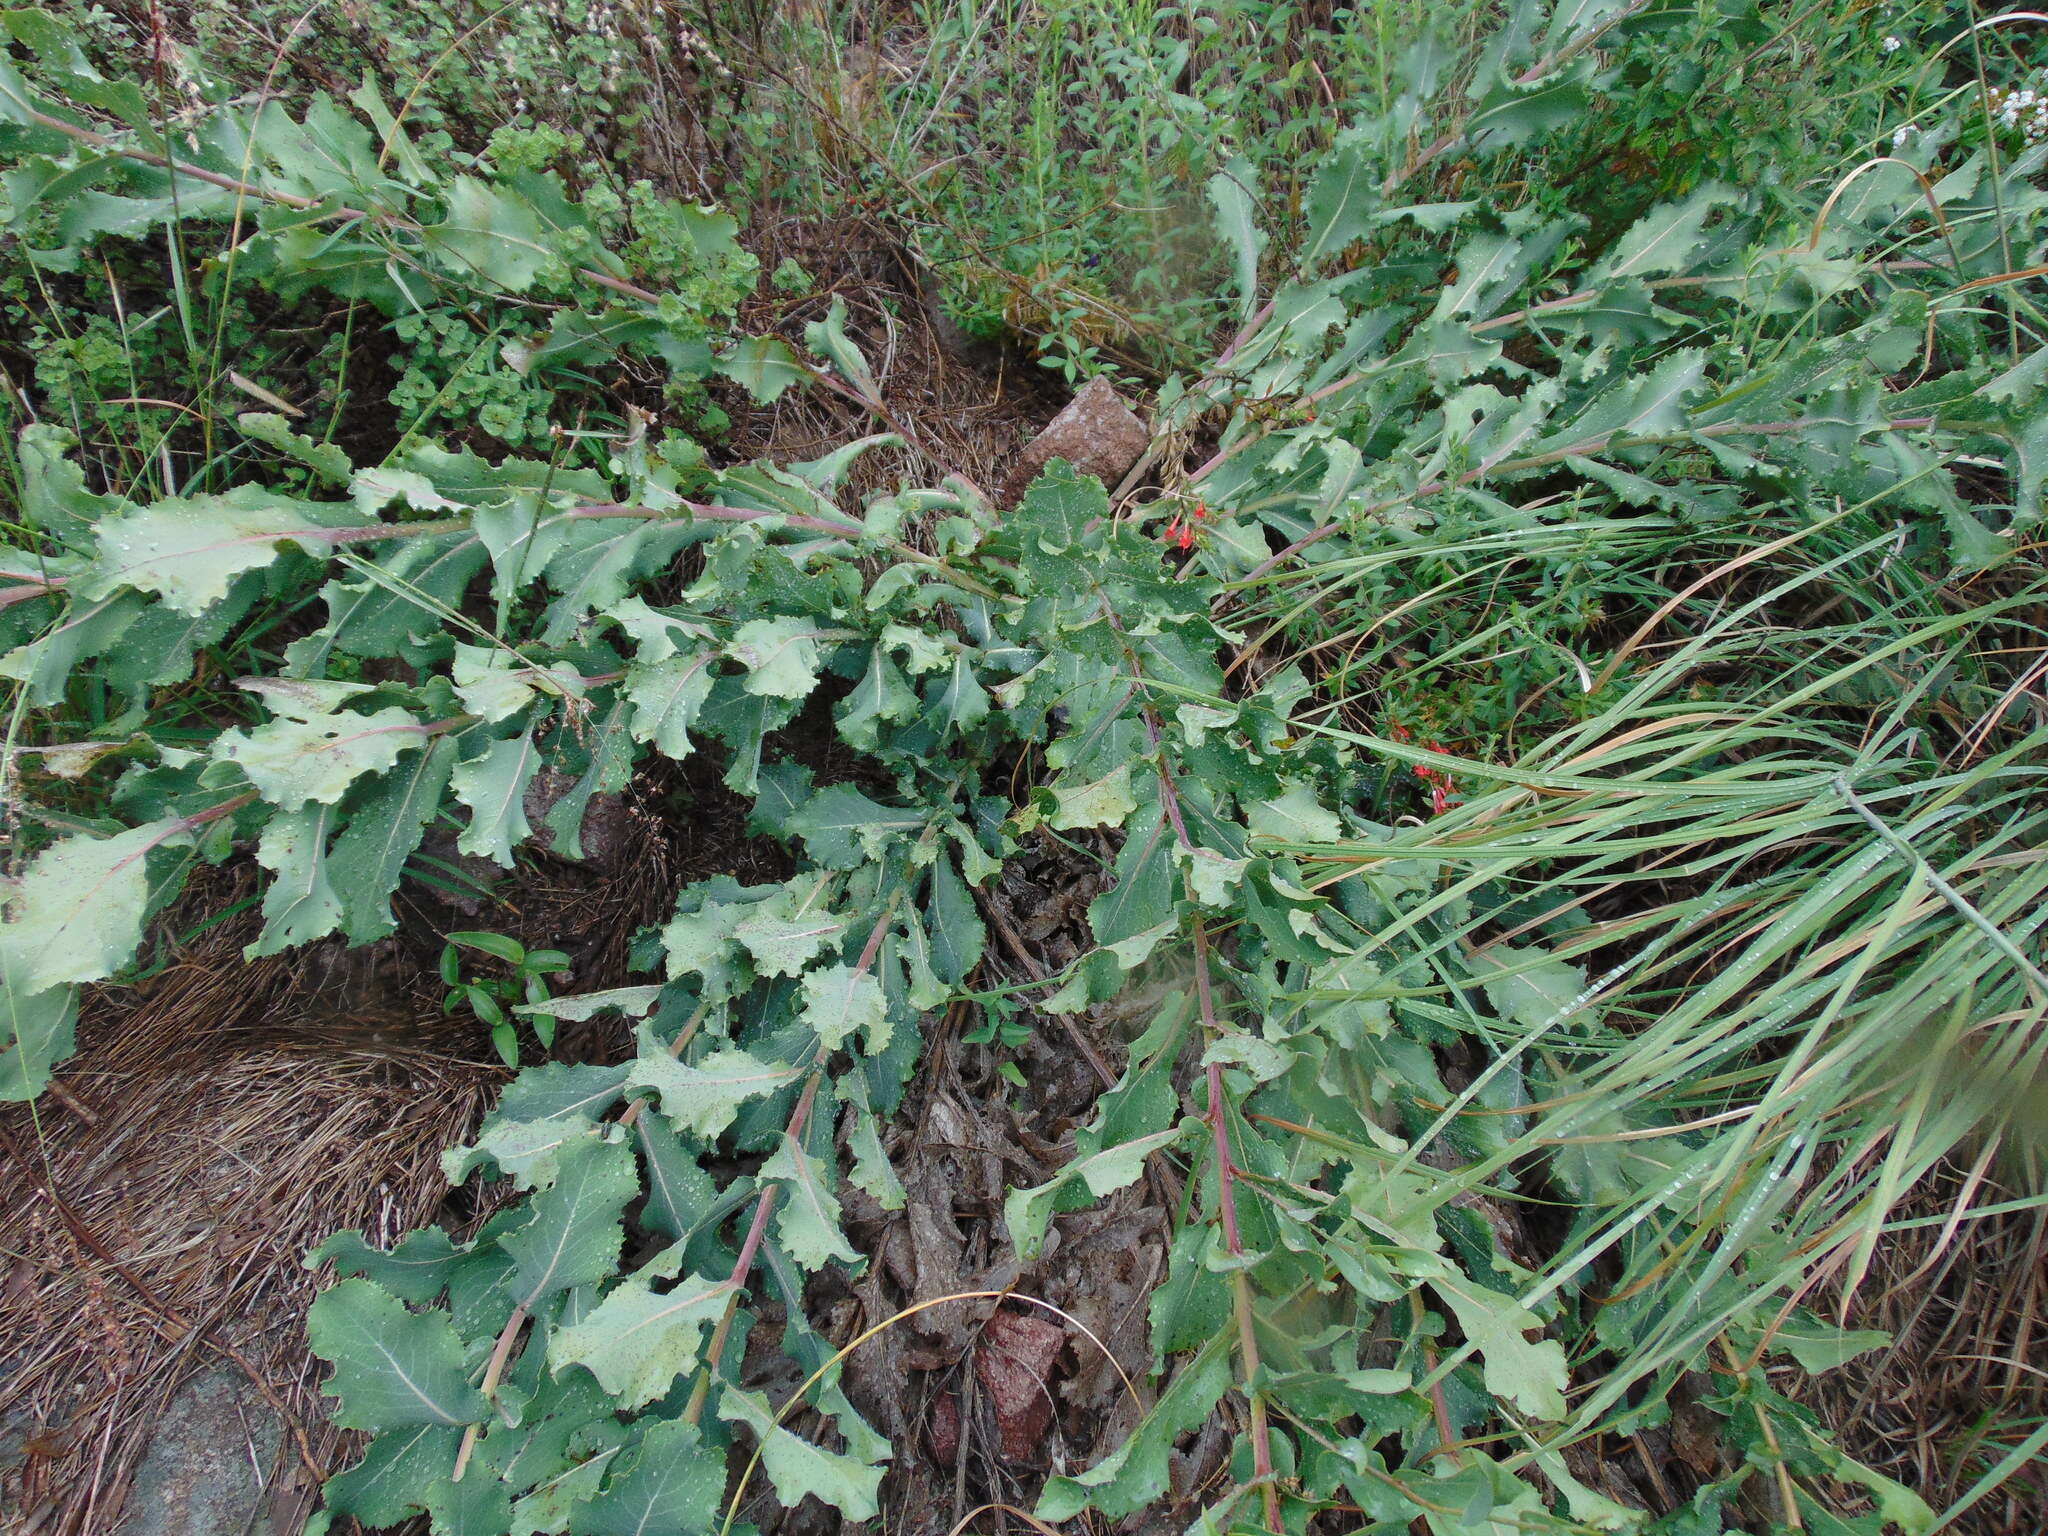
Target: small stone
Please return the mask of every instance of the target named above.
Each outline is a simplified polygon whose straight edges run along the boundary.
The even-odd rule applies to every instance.
[[[1098,378],[1088,383],[1026,448],[1003,485],[998,501],[1006,508],[1013,506],[1053,458],[1063,458],[1080,473],[1097,477],[1112,491],[1150,445],[1150,430],[1107,380]]]
[[[123,1536],[218,1536],[250,1530],[266,1499],[264,1484],[278,1453],[283,1430],[276,1416],[239,1374],[222,1367],[197,1376],[175,1394],[155,1429],[133,1479],[122,1530]]]
[[[1053,1408],[1050,1379],[1065,1340],[1064,1332],[1055,1322],[1038,1316],[998,1310],[990,1317],[974,1357],[975,1370],[993,1405],[1004,1458],[1013,1464],[1029,1462],[1050,1425]]]

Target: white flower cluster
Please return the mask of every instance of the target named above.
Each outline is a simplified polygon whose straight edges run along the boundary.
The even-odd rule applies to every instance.
[[[2032,86],[2010,89],[1995,88],[1991,93],[1991,103],[1996,120],[2002,127],[2018,130],[2030,143],[2048,139],[2048,81],[2043,81],[2041,90]]]
[[[1882,51],[1887,55],[1897,52],[1903,45],[1903,40],[1895,35],[1888,35],[1882,41]]]

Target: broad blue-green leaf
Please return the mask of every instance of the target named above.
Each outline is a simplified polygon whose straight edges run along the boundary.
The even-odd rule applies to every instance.
[[[927,927],[930,947],[929,962],[935,977],[950,987],[964,984],[981,960],[986,944],[986,930],[968,885],[955,871],[952,858],[943,854],[933,863]]]
[[[1343,829],[1341,821],[1335,813],[1323,806],[1310,786],[1298,782],[1292,784],[1277,798],[1253,802],[1245,808],[1246,821],[1253,834],[1292,843],[1325,843],[1341,838]]]
[[[872,972],[841,963],[805,972],[801,984],[804,1022],[815,1031],[827,1051],[838,1051],[856,1031],[865,1031],[865,1051],[872,1056],[888,1046],[890,1027],[883,988]]]
[[[548,1345],[548,1364],[556,1374],[573,1365],[588,1369],[623,1410],[634,1410],[666,1394],[680,1374],[696,1366],[703,1327],[718,1320],[733,1292],[731,1284],[688,1274],[663,1293],[653,1290],[653,1278],[642,1271],[616,1287],[580,1322],[555,1332]]]
[[[1230,1351],[1219,1341],[1212,1341],[1180,1370],[1145,1419],[1114,1452],[1086,1471],[1070,1477],[1056,1476],[1048,1481],[1035,1512],[1039,1519],[1055,1523],[1069,1520],[1091,1506],[1114,1520],[1138,1512],[1168,1491],[1168,1458],[1177,1440],[1207,1419],[1232,1383]]]
[[[153,848],[190,846],[191,834],[176,818],[149,823],[105,838],[73,836],[53,844],[35,857],[18,880],[0,883],[0,903],[4,903],[4,922],[0,922],[0,966],[9,986],[29,995],[66,984],[103,980],[129,961],[140,941],[150,890],[145,858]]]
[[[717,371],[743,386],[758,404],[772,404],[787,389],[808,377],[808,372],[784,343],[770,336],[742,339],[716,359]]]
[[[781,1503],[793,1509],[810,1495],[837,1509],[846,1520],[857,1522],[873,1520],[879,1511],[878,1495],[884,1468],[864,1465],[850,1457],[825,1451],[777,1424],[764,1396],[729,1387],[720,1395],[719,1417],[750,1429],[760,1446],[762,1463]]]
[[[454,767],[451,782],[456,799],[471,810],[470,822],[458,839],[458,851],[490,858],[506,868],[512,866],[514,849],[532,833],[525,812],[526,793],[541,764],[540,753],[529,732],[491,743],[486,750]]]
[[[1544,956],[1540,951],[1493,945],[1484,951],[1484,959],[1501,968],[1497,971],[1488,966],[1480,971],[1481,984],[1490,1004],[1504,1018],[1534,1030],[1551,1026],[1573,1009],[1586,1006],[1586,978],[1582,967]]]
[[[391,769],[403,752],[420,747],[426,739],[421,723],[404,709],[390,707],[370,713],[309,713],[306,718],[277,719],[252,728],[227,730],[215,740],[214,756],[238,765],[267,802],[288,813],[310,803],[334,806],[358,777]]]
[[[1177,881],[1171,854],[1173,834],[1157,811],[1149,818],[1141,819],[1131,830],[1116,862],[1117,885],[1090,904],[1089,917],[1097,943],[1106,947],[1155,930],[1172,919]]]
[[[461,1184],[475,1168],[492,1163],[520,1189],[547,1189],[555,1183],[560,1173],[560,1155],[567,1146],[592,1138],[591,1122],[572,1116],[545,1117],[531,1120],[509,1118],[499,1112],[487,1118],[472,1145],[450,1148],[442,1154],[442,1169],[451,1184]]]
[[[657,1044],[650,1050],[644,1047],[628,1078],[629,1087],[651,1089],[660,1099],[662,1113],[681,1129],[707,1140],[716,1139],[731,1123],[741,1105],[752,1098],[775,1091],[797,1078],[797,1068],[764,1062],[736,1047],[726,1047],[711,1052],[694,1065],[678,1062]]]
[[[505,500],[476,508],[470,525],[489,556],[493,569],[492,593],[502,611],[513,595],[540,577],[568,544],[574,525],[550,509],[536,492],[521,490]]]
[[[636,663],[628,672],[623,686],[624,696],[633,709],[631,732],[634,740],[652,744],[665,756],[679,761],[687,757],[693,748],[689,733],[717,678],[710,668],[712,653],[674,655],[657,661]]]
[[[990,707],[989,695],[975,674],[971,657],[964,651],[952,656],[951,665],[944,675],[926,684],[926,698],[930,715],[939,726],[942,734],[967,731],[987,718]]]
[[[370,1246],[357,1231],[343,1231],[332,1236],[309,1253],[305,1261],[308,1268],[331,1262],[340,1276],[362,1276],[402,1301],[417,1304],[431,1302],[443,1292],[470,1251],[453,1243],[439,1226],[432,1226],[408,1234],[394,1249],[382,1250]]]
[[[848,745],[859,751],[873,752],[878,748],[880,724],[914,718],[919,706],[919,698],[881,644],[876,645],[862,680],[834,712],[839,733]]]
[[[829,1181],[836,1181],[836,1171],[827,1169],[822,1160],[805,1153],[794,1138],[785,1133],[777,1150],[761,1167],[758,1176],[762,1181],[779,1180],[781,1193],[776,1210],[777,1234],[783,1248],[805,1268],[814,1271],[833,1261],[849,1264],[858,1262],[860,1255],[849,1246],[840,1227],[840,1205]]]
[[[551,850],[564,857],[578,859],[585,857],[580,835],[592,799],[623,790],[630,776],[634,752],[629,726],[632,707],[622,694],[612,693],[609,704],[579,729],[587,753],[588,763],[569,790],[548,811],[543,821],[551,837]]]
[[[1601,282],[1690,271],[1694,253],[1703,241],[1706,223],[1717,209],[1734,205],[1741,197],[1733,188],[1717,183],[1707,183],[1679,202],[1658,205],[1637,221],[1612,247],[1596,269]]]
[[[385,774],[355,807],[330,848],[327,863],[328,877],[340,894],[349,943],[366,944],[396,931],[390,900],[429,823],[438,811],[458,753],[452,737],[438,737],[402,768]]]
[[[499,1479],[478,1471],[458,1482],[446,1478],[428,1488],[426,1502],[434,1536],[502,1536],[511,1521],[511,1490]]]
[[[1892,1335],[1881,1330],[1869,1329],[1847,1330],[1835,1327],[1802,1311],[1780,1326],[1771,1336],[1772,1347],[1793,1356],[1806,1372],[1816,1374],[1836,1368],[1865,1353],[1891,1345]]]
[[[4,961],[0,961],[0,1102],[26,1102],[38,1096],[48,1084],[55,1066],[71,1056],[75,1049],[79,990],[70,984],[33,990],[14,984],[4,971]]]
[[[582,1536],[703,1536],[719,1526],[726,1472],[723,1456],[702,1446],[696,1425],[679,1420],[647,1423],[638,1446],[620,1456],[601,1495],[575,1508],[572,1527]]]
[[[1079,1181],[1098,1198],[1135,1182],[1143,1173],[1146,1157],[1179,1139],[1182,1130],[1176,1127],[1111,1145],[1091,1155],[1071,1162],[1046,1184],[1030,1188],[1010,1190],[1004,1205],[1004,1221],[1020,1257],[1031,1260],[1040,1251],[1056,1199],[1064,1189]]]
[[[341,925],[344,903],[329,878],[327,844],[335,816],[332,806],[306,805],[297,811],[275,813],[266,825],[256,851],[256,861],[274,875],[264,892],[263,913],[266,922],[259,938],[245,949],[247,959],[270,955],[321,938]]]
[[[749,951],[758,972],[764,976],[795,976],[828,945],[843,935],[848,921],[825,911],[807,909],[797,892],[791,889],[775,900],[758,905],[732,928],[733,936]]]
[[[462,1435],[461,1429],[439,1424],[424,1424],[380,1434],[368,1444],[361,1462],[326,1481],[322,1488],[323,1506],[327,1513],[350,1516],[373,1528],[392,1526],[425,1509],[428,1488],[451,1474]]]
[[[103,520],[97,527],[99,552],[91,572],[77,584],[83,596],[99,598],[125,587],[159,594],[166,603],[184,613],[199,615],[226,596],[232,580],[242,572],[272,564],[287,540],[310,550],[319,546],[295,536],[315,532],[323,527],[291,499],[246,488],[240,493],[169,499]]]
[[[1528,1340],[1524,1335],[1541,1327],[1540,1321],[1512,1297],[1455,1277],[1439,1276],[1429,1282],[1449,1306],[1467,1340],[1480,1354],[1486,1390],[1534,1418],[1553,1421],[1566,1417],[1565,1388],[1569,1374],[1562,1345],[1555,1340]]]
[[[804,618],[753,619],[739,626],[725,653],[748,672],[742,684],[748,693],[786,699],[800,699],[808,696],[817,683],[819,660],[815,623]]]
[[[1053,788],[1058,807],[1048,819],[1048,824],[1055,829],[1068,830],[1106,826],[1121,826],[1138,807],[1131,793],[1131,765],[1127,762],[1118,765],[1102,778],[1083,784],[1056,783]]]
[[[718,1197],[717,1184],[703,1168],[693,1150],[684,1143],[663,1114],[641,1114],[633,1126],[643,1162],[647,1196],[637,1219],[641,1226],[681,1241],[708,1216]]]
[[[104,601],[89,604],[73,603],[43,634],[0,657],[0,675],[26,683],[30,703],[45,708],[62,704],[73,676],[83,663],[106,655],[147,610],[146,600],[133,591],[123,591]]]
[[[1191,1223],[1180,1230],[1172,1244],[1166,1280],[1153,1291],[1148,1305],[1152,1348],[1156,1366],[1162,1368],[1170,1357],[1204,1345],[1230,1324],[1233,1311],[1229,1281],[1202,1261],[1219,1241],[1216,1227]]]
[[[628,1068],[622,1064],[547,1062],[523,1069],[502,1094],[492,1117],[533,1122],[548,1120],[575,1121],[587,1125],[604,1115],[622,1094]],[[558,1010],[563,1018],[588,1018],[597,1010],[591,1005],[618,999],[621,992],[631,994],[643,991],[634,987],[563,1000]]]
[[[876,1117],[863,1103],[856,1102],[851,1109],[852,1121],[848,1135],[848,1146],[855,1160],[849,1176],[851,1182],[870,1196],[885,1210],[902,1210],[907,1202],[907,1193],[897,1176],[882,1144]]]
[[[122,498],[95,494],[86,487],[84,470],[71,455],[77,441],[70,431],[50,423],[35,423],[23,428],[17,440],[19,515],[21,523],[56,538],[77,551],[89,548],[89,532],[123,505]]]
[[[487,724],[502,720],[524,709],[543,685],[553,692],[563,691],[558,682],[528,664],[523,656],[500,647],[478,647],[456,641],[450,671],[454,690],[464,709]]]
[[[507,1536],[563,1536],[577,1507],[599,1495],[604,1477],[619,1453],[616,1448],[600,1453],[558,1475],[543,1481],[514,1504]]]
[[[292,675],[308,677],[323,675],[335,653],[367,657],[392,656],[411,635],[439,631],[448,613],[459,609],[465,590],[487,557],[475,533],[458,531],[435,536],[405,538],[369,566],[358,565],[353,574],[330,582],[320,590],[330,618],[322,629],[286,648]]]
[[[886,844],[896,837],[921,830],[927,818],[917,811],[882,805],[851,784],[828,786],[786,819],[784,831],[802,837],[806,852],[815,863],[829,869],[851,869],[879,855]]]
[[[530,287],[551,259],[545,227],[532,205],[516,192],[469,176],[459,176],[448,189],[446,218],[421,230],[421,240],[447,266],[472,284],[494,286],[516,294]]]
[[[1589,107],[1593,61],[1582,57],[1528,85],[1503,77],[1477,103],[1465,129],[1474,143],[1492,151],[1520,144],[1580,117]]]
[[[880,388],[861,353],[846,333],[847,309],[843,298],[834,294],[826,319],[806,324],[805,343],[816,352],[829,359],[837,371],[870,403],[880,403]]]
[[[1366,234],[1378,205],[1376,160],[1362,131],[1341,132],[1310,180],[1304,205],[1305,227],[1300,259],[1304,268],[1343,249]]]
[[[1534,445],[1542,453],[1568,444],[1586,453],[1599,453],[1617,436],[1653,435],[1678,431],[1686,425],[1686,401],[1704,386],[1707,355],[1703,348],[1672,351],[1643,377],[1617,380],[1570,424]]]
[[[348,1279],[321,1294],[308,1313],[307,1332],[312,1352],[335,1367],[322,1392],[342,1400],[333,1417],[342,1427],[383,1430],[415,1425],[459,1426],[481,1422],[488,1410],[484,1397],[469,1383],[459,1342],[446,1313],[412,1313],[396,1298],[366,1279]]]
[[[558,1292],[606,1279],[617,1267],[623,1239],[622,1213],[626,1203],[640,1193],[637,1165],[631,1150],[622,1144],[587,1136],[564,1145],[557,1154],[559,1173],[553,1185],[533,1199],[533,1220],[499,1242],[516,1263],[512,1291],[529,1310]]]
[[[285,416],[274,412],[244,412],[236,416],[237,425],[245,436],[273,447],[312,470],[323,480],[333,485],[345,485],[353,472],[346,453],[338,444],[321,441],[293,430]]]
[[[1212,207],[1215,230],[1232,256],[1241,318],[1249,317],[1258,306],[1259,259],[1266,239],[1257,221],[1256,172],[1250,163],[1240,155],[1207,182],[1206,191]]]

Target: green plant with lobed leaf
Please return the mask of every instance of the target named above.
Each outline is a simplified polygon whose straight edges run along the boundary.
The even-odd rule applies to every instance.
[[[1057,464],[1003,517],[962,484],[842,505],[840,481],[868,438],[813,464],[711,468],[691,445],[625,426],[576,459],[488,458],[407,432],[379,464],[259,418],[202,495],[96,491],[49,426],[23,434],[5,601],[17,860],[0,941],[7,1096],[32,1096],[69,1051],[77,987],[119,975],[190,864],[250,855],[269,873],[259,951],[391,932],[390,897],[434,818],[458,819],[460,852],[511,865],[532,835],[526,790],[545,766],[569,782],[544,829],[573,858],[587,807],[651,761],[710,753],[794,870],[780,882],[695,881],[637,948],[646,984],[523,1006],[536,1019],[621,1011],[639,1022],[629,1060],[529,1065],[447,1172],[508,1180],[517,1196],[463,1243],[431,1227],[385,1252],[343,1233],[315,1255],[343,1275],[309,1318],[341,1423],[373,1435],[319,1516],[388,1525],[424,1509],[445,1532],[708,1532],[733,1525],[756,1461],[778,1498],[874,1519],[891,1445],[860,1417],[802,1303],[808,1275],[864,1262],[840,1223],[848,1182],[889,1210],[905,1200],[882,1144],[935,1012],[981,991],[981,890],[1027,840],[1087,828],[1112,840],[1115,883],[1088,908],[1093,945],[1035,1003],[1055,1015],[1115,999],[1156,959],[1185,970],[1053,1181],[1010,1195],[1009,1236],[1028,1263],[1056,1219],[1170,1162],[1190,1194],[1150,1316],[1161,1390],[1126,1442],[1046,1485],[1042,1518],[1125,1517],[1163,1498],[1174,1441],[1221,1410],[1244,1426],[1232,1476],[1202,1527],[1301,1533],[1318,1517],[1439,1535],[1723,1530],[1755,1486],[1785,1524],[1923,1536],[1937,1520],[1920,1496],[1850,1461],[1767,1374],[1773,1357],[1821,1370],[1875,1344],[1808,1307],[1817,1273],[1866,1267],[1897,1195],[2040,1067],[2040,734],[2008,721],[2039,626],[2037,586],[1956,605],[1951,572],[2011,575],[2040,515],[2041,365],[2024,299],[1986,326],[1979,299],[2012,291],[2005,218],[2038,206],[2030,162],[1944,166],[1942,226],[1916,227],[1920,181],[1874,171],[1795,228],[1745,192],[1705,188],[1594,243],[1572,216],[1403,199],[1418,170],[1449,155],[1518,155],[1565,125],[1614,11],[1522,7],[1476,59],[1417,49],[1384,118],[1358,124],[1305,177],[1306,239],[1280,265],[1240,176],[1209,185],[1239,333],[1223,358],[1164,393],[1169,430],[1227,418],[1215,454],[1154,504],[1128,509]],[[572,368],[599,345],[772,389],[811,377],[879,406],[868,367],[831,321],[813,330],[820,368],[770,345],[713,340],[714,302],[650,289],[517,174],[383,178],[375,149],[295,170],[291,120],[233,105],[173,142],[46,26],[9,13],[42,72],[0,74],[8,150],[77,251],[262,205],[222,246],[251,269],[399,309],[414,292],[546,299],[531,366]],[[1603,650],[1547,663],[1546,687],[1587,673],[1579,708],[1532,716],[1481,757],[1374,730],[1354,695],[1386,669],[1359,611],[1405,604],[1441,626],[1403,639],[1439,678],[1474,673],[1499,634]],[[1726,1473],[1657,1525],[1575,1476],[1568,1451],[1657,1422],[1684,1373],[1705,1371],[1733,1453]],[[197,648],[260,659],[244,704],[152,729]],[[1638,585],[1643,625],[1616,641],[1545,590],[1599,560]],[[807,1385],[784,1404],[742,1388],[737,1367],[764,1296]],[[800,719],[824,721],[858,772],[824,783],[799,761]],[[66,737],[80,694],[122,700],[119,750]],[[281,651],[235,641],[275,606],[311,612]],[[1470,612],[1480,578],[1522,591],[1538,620]],[[1412,770],[1454,776],[1465,802],[1420,816]],[[1558,1230],[1533,1247],[1513,1206],[1551,1206]],[[1507,703],[1490,698],[1446,735],[1494,733]],[[93,777],[36,784],[18,766],[34,756]],[[784,1427],[799,1406],[832,1426],[823,1447]]]

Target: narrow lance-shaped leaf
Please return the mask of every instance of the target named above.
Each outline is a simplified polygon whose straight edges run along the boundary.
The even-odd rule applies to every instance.
[[[1248,161],[1240,156],[1208,181],[1206,191],[1212,206],[1216,231],[1233,257],[1240,317],[1249,317],[1258,306],[1259,257],[1266,239],[1257,224],[1256,173]]]
[[[390,898],[397,889],[407,863],[423,839],[426,827],[440,808],[458,754],[455,740],[445,735],[434,740],[404,768],[385,774],[355,809],[329,849],[328,876],[340,894],[347,934],[352,945],[371,942],[396,931]]]

